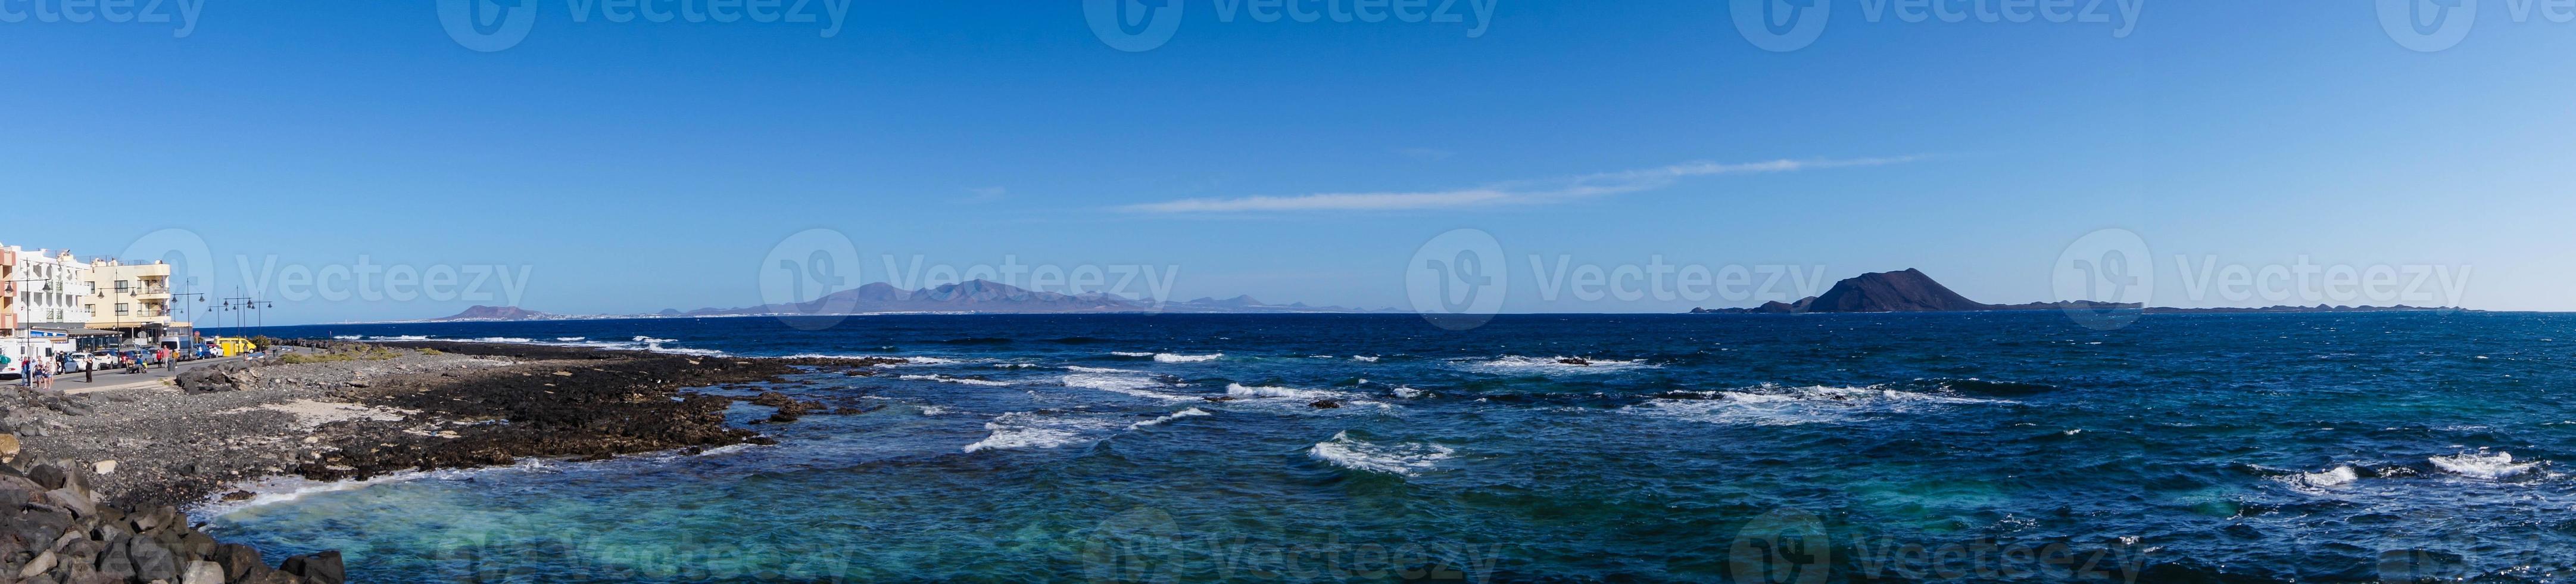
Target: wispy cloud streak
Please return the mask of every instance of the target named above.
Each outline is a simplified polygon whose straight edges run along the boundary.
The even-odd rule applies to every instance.
[[[1921,160],[1921,155],[1883,158],[1784,160],[1747,163],[1694,162],[1651,168],[1539,180],[1506,181],[1475,188],[1437,191],[1347,193],[1323,193],[1288,196],[1256,196],[1233,198],[1198,198],[1125,206],[1122,210],[1150,213],[1191,213],[1327,211],[1380,211],[1469,208],[1537,204],[1644,191],[1667,187],[1685,178],[1716,175],[1778,173],[1837,168],[1891,165]]]

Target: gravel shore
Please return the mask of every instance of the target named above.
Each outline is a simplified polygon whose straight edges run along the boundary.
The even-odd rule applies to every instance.
[[[220,545],[194,532],[181,508],[218,499],[248,497],[235,486],[265,478],[292,475],[320,481],[363,479],[404,471],[508,465],[527,457],[593,460],[631,454],[771,441],[748,429],[730,427],[722,416],[732,399],[683,391],[720,384],[768,381],[813,367],[843,367],[860,376],[891,360],[827,359],[791,360],[688,356],[531,345],[425,342],[368,344],[317,342],[286,350],[292,356],[184,373],[174,386],[111,390],[62,398],[0,388],[0,487],[0,582],[337,582],[338,555],[292,558],[285,570],[268,569],[248,548]],[[764,402],[787,420],[812,408],[802,404]],[[165,560],[172,570],[119,571],[139,560]],[[146,530],[129,518],[139,515],[159,531]]]

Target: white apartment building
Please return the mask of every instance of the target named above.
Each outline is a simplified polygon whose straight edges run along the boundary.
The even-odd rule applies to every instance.
[[[94,288],[90,278],[91,264],[77,260],[69,250],[25,250],[12,247],[8,249],[17,261],[12,276],[16,296],[10,310],[22,328],[35,328],[48,325],[63,328],[80,328],[90,322],[93,316],[89,307],[93,302]]]

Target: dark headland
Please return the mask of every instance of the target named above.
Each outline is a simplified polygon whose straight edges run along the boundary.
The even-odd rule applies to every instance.
[[[1824,294],[1789,303],[1773,301],[1754,308],[1692,309],[1692,314],[1769,314],[2028,311],[2063,310],[2092,310],[2101,311],[2136,310],[2151,314],[2294,313],[2336,312],[2377,312],[2443,310],[2448,309],[2404,306],[2382,307],[2360,306],[2280,306],[2261,308],[2148,308],[2140,303],[2112,303],[2087,301],[2037,302],[2022,304],[1989,304],[1977,302],[1955,292],[1915,268],[1901,271],[1870,273],[1838,282]]]

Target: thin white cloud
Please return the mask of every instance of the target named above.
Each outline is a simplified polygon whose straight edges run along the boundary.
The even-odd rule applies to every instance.
[[[1878,158],[1811,160],[1779,160],[1749,163],[1694,162],[1651,168],[1540,180],[1507,181],[1469,189],[1415,192],[1327,193],[1290,196],[1257,196],[1234,198],[1199,198],[1125,206],[1126,211],[1157,213],[1213,213],[1259,211],[1376,211],[1460,208],[1534,204],[1645,191],[1666,187],[1684,178],[1717,175],[1791,172],[1807,170],[1888,165],[1921,160],[1922,156]]]

